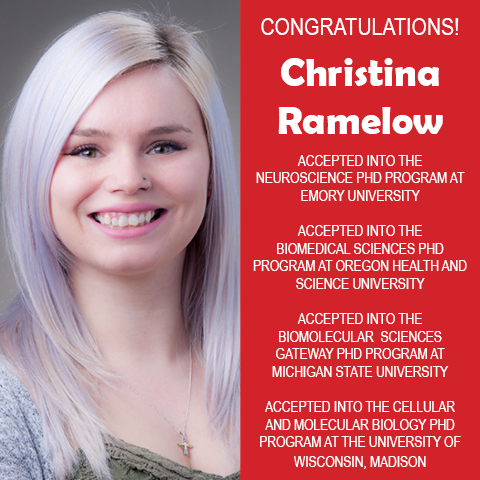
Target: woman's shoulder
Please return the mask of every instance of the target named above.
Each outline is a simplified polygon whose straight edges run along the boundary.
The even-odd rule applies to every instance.
[[[19,378],[0,360],[0,478],[7,478],[11,480],[48,480],[53,479],[50,463],[44,452],[42,424],[39,412],[31,396]]]
[[[36,423],[40,423],[40,416],[35,404],[31,396],[21,381],[7,366],[0,357],[0,424],[8,419],[12,420],[11,415],[17,413],[22,413],[23,421]]]

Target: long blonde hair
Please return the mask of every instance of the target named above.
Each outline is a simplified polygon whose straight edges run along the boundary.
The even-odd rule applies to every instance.
[[[107,12],[92,16],[69,30],[50,47],[38,63],[24,87],[12,115],[4,147],[3,182],[3,210],[10,254],[13,261],[20,292],[10,307],[0,318],[1,358],[26,381],[41,413],[48,450],[51,455],[55,477],[62,480],[76,460],[75,444],[83,450],[97,476],[110,478],[103,438],[107,431],[99,415],[97,384],[109,376],[95,342],[81,317],[72,295],[67,274],[68,254],[54,234],[49,209],[49,188],[56,160],[67,138],[83,113],[107,84],[124,73],[141,65],[154,64],[166,65],[181,79],[198,102],[206,128],[212,163],[211,187],[212,191],[203,223],[187,250],[183,276],[182,293],[184,316],[191,340],[203,353],[206,376],[206,403],[211,425],[229,447],[237,445],[239,437],[239,216],[237,184],[230,128],[214,71],[194,33],[178,23],[160,16],[125,12]]]

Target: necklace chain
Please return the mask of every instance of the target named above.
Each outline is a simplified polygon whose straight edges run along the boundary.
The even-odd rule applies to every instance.
[[[192,353],[192,347],[190,343],[189,352],[189,361],[190,365],[189,372],[188,400],[184,423],[183,426],[183,430],[178,430],[172,422],[154,405],[149,401],[136,389],[131,385],[123,378],[119,376],[120,380],[138,396],[148,405],[159,415],[182,437],[183,441],[177,444],[184,449],[184,454],[188,456],[188,448],[193,448],[193,446],[187,443],[186,438],[186,429],[191,399],[192,373],[193,368]]]

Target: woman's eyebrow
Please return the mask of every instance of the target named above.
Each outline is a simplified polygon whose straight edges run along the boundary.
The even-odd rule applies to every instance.
[[[149,136],[156,135],[169,134],[174,133],[179,131],[183,131],[187,133],[193,133],[190,129],[182,125],[178,124],[168,125],[155,127],[146,131],[142,132],[141,136]],[[96,137],[109,138],[110,134],[102,130],[94,128],[88,128],[84,129],[76,129],[71,132],[70,136],[92,137]]]
[[[168,125],[155,127],[147,131],[143,132],[143,136],[147,136],[167,134],[176,133],[174,132],[183,131],[188,133],[192,133],[192,131],[188,128],[182,125],[178,124],[171,124],[173,125]]]
[[[105,131],[93,128],[88,128],[86,129],[75,129],[71,132],[70,136],[95,137],[103,137],[108,138],[109,134]]]

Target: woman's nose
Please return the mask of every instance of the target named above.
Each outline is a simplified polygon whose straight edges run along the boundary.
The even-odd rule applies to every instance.
[[[109,173],[107,188],[111,193],[118,192],[124,193],[128,195],[132,195],[136,193],[140,190],[148,190],[150,187],[150,181],[143,168],[141,160],[138,156],[130,154],[125,154],[120,157],[114,159],[110,164],[111,171]]]

